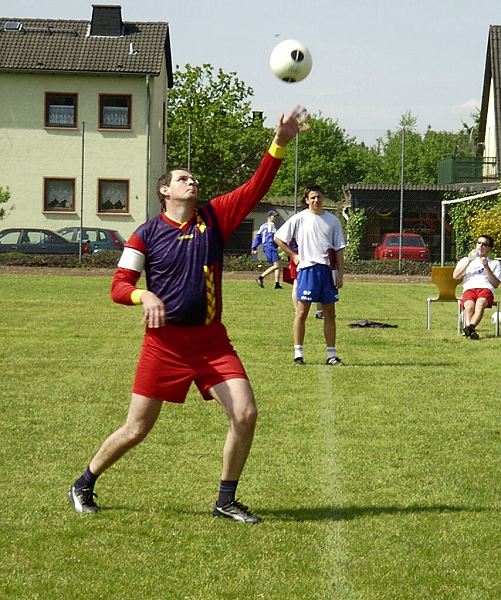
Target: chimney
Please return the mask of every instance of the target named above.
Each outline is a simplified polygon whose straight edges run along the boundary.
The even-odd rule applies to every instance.
[[[121,5],[92,5],[93,10],[92,15],[90,34],[92,36],[120,36],[124,34],[124,26],[121,14]]]

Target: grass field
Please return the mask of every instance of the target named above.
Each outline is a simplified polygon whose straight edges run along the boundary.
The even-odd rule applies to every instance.
[[[259,289],[252,281],[225,282],[225,322],[253,382],[260,414],[254,446],[239,488],[240,498],[265,519],[258,527],[212,519],[210,512],[217,490],[226,420],[214,402],[204,403],[192,389],[184,406],[166,405],[152,434],[97,481],[96,493],[103,512],[91,517],[74,514],[65,496],[69,483],[81,472],[104,437],[119,426],[126,413],[131,381],[141,339],[140,309],[113,305],[108,297],[109,278],[1,274],[1,484],[0,591],[1,599],[206,599],[477,600],[500,599],[500,422],[499,417],[500,343],[487,316],[479,330],[482,340],[475,342],[456,336],[454,305],[433,305],[433,331],[425,332],[425,301],[433,286],[421,284],[346,283],[338,308],[338,352],[346,366],[326,368],[320,321],[308,319],[304,369],[292,366],[290,290]],[[398,325],[397,329],[350,329],[347,324],[366,318]]]

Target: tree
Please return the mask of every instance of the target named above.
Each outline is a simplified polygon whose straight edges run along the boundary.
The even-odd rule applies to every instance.
[[[474,241],[479,235],[484,234],[492,235],[496,240],[501,240],[501,230],[499,218],[501,217],[501,202],[499,197],[490,197],[477,199],[451,205],[449,209],[449,218],[454,231],[456,257],[466,255],[474,244]],[[458,197],[455,193],[453,197]]]
[[[310,128],[308,132],[300,138],[298,157],[298,184],[300,190],[310,183],[317,183],[323,187],[328,198],[335,199],[340,197],[342,187],[346,182],[359,180],[359,168],[357,162],[357,155],[352,148],[354,142],[336,122],[320,115],[312,115],[309,122]],[[283,164],[270,191],[270,195],[292,197],[294,193],[295,157],[294,145],[290,144]]]
[[[438,177],[438,160],[449,157],[475,157],[475,145],[472,141],[473,131],[463,123],[463,128],[459,132],[433,131],[429,125],[424,135],[416,130],[417,118],[408,111],[402,115],[399,124],[400,128],[394,131],[388,130],[385,139],[380,138],[374,146],[366,151],[364,182],[371,183],[399,184],[401,176],[402,142],[402,129],[405,135],[405,158],[404,181],[406,185],[413,184],[436,184]]]
[[[216,71],[210,64],[199,66],[186,65],[182,71],[177,65],[174,75],[174,85],[169,95],[168,113],[168,168],[189,167],[201,182],[201,196],[207,200],[244,182],[256,168],[272,137],[272,130],[263,126],[262,113],[253,113],[249,99],[254,95],[253,90],[238,79],[235,73],[225,73],[220,69]]]
[[[495,204],[487,208],[481,209],[477,211],[469,217],[468,221],[470,228],[472,241],[482,235],[487,234],[492,236],[495,241],[496,251],[498,256],[501,239],[501,204],[498,197]]]
[[[4,188],[0,186],[0,204],[4,204],[8,202],[9,201],[11,196],[10,191],[8,187]],[[0,220],[3,220],[14,207],[15,206],[12,206],[8,209],[4,209],[6,208],[0,206]]]

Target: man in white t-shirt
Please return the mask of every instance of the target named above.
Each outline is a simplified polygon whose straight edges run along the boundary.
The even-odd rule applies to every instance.
[[[341,360],[336,354],[335,302],[339,299],[338,290],[343,286],[345,237],[338,217],[323,210],[324,192],[320,185],[311,185],[306,189],[305,198],[307,209],[295,214],[279,228],[275,236],[275,243],[297,264],[297,295],[298,307],[295,314],[293,327],[294,347],[294,365],[304,365],[303,348],[306,320],[312,303],[321,302],[324,318],[324,335],[327,347],[327,365],[336,366],[341,364]],[[296,241],[297,248],[288,246],[292,239]]]
[[[480,339],[476,329],[482,318],[486,308],[492,307],[494,299],[494,291],[499,285],[501,281],[501,265],[499,261],[493,259],[489,259],[487,255],[494,245],[494,239],[488,235],[480,235],[477,239],[476,247],[467,257],[463,257],[457,264],[453,273],[453,278],[457,280],[463,279],[463,294],[461,298],[461,304],[464,311],[464,325],[463,334],[470,339]]]

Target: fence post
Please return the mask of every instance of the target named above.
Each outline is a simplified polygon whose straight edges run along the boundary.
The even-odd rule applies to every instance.
[[[294,213],[297,213],[298,209],[298,178],[299,156],[299,135],[297,132],[295,142],[295,158],[294,181]]]
[[[399,228],[399,273],[402,269],[402,254],[403,232],[403,214],[404,192],[404,182],[405,160],[405,126],[402,126],[401,135],[401,165],[400,188],[400,205]]]

